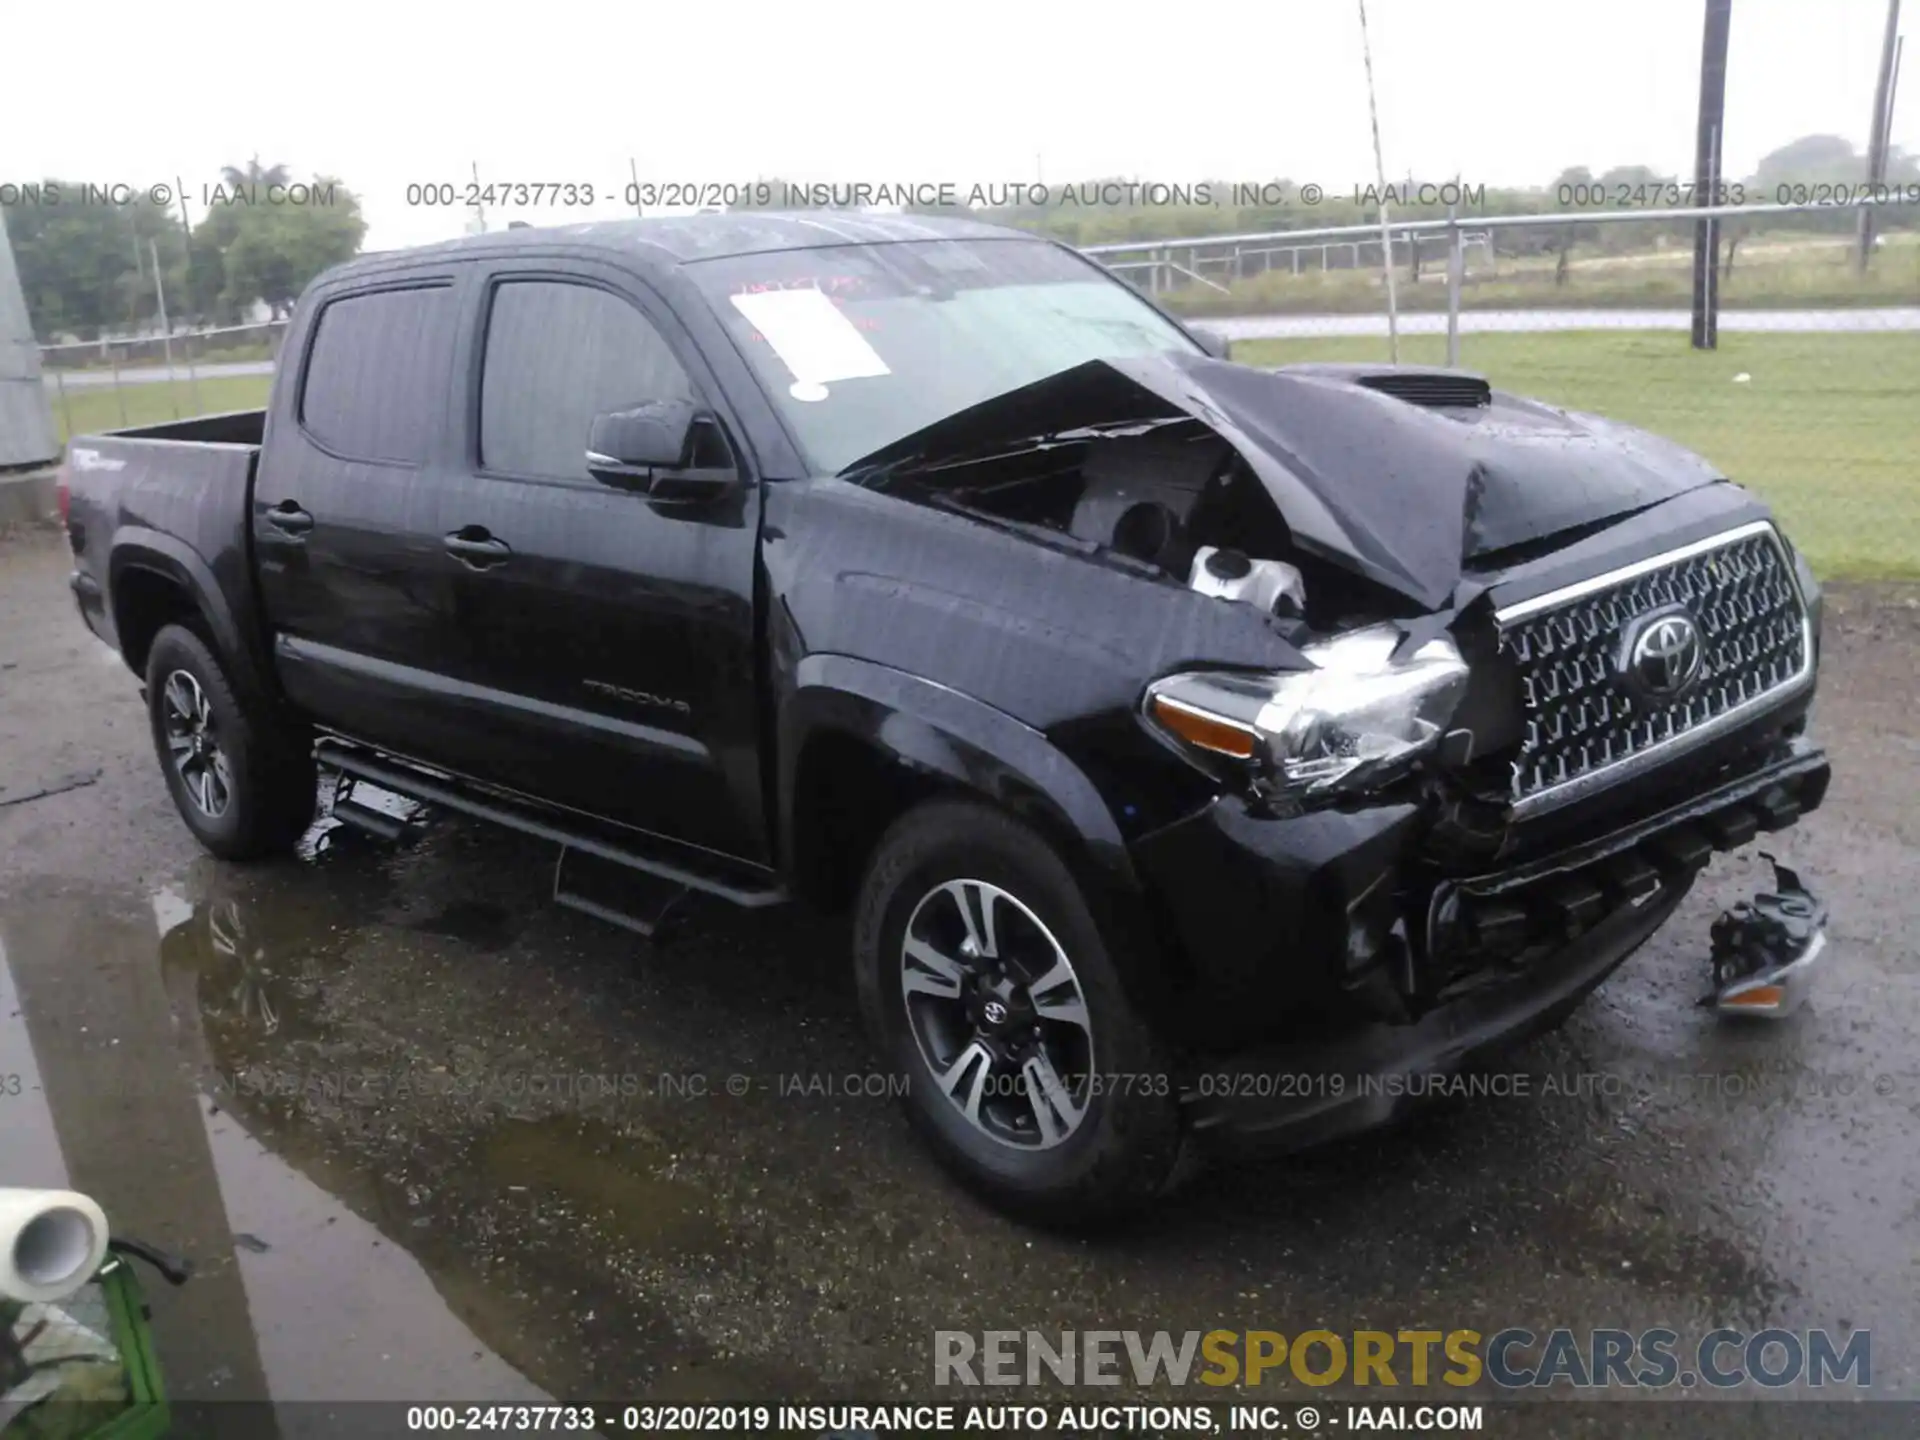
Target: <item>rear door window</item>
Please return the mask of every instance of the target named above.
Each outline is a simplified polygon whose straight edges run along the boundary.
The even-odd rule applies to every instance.
[[[377,291],[334,299],[321,311],[307,364],[300,403],[301,424],[316,441],[339,457],[369,462],[417,465],[425,460],[433,428],[445,404],[445,366],[454,310],[452,288],[443,285]]]
[[[591,422],[597,414],[630,409],[651,401],[696,399],[690,379],[654,325],[628,299],[590,285],[551,280],[508,280],[496,285],[489,312],[481,381],[479,456],[483,470],[511,476],[586,481],[585,458]]]

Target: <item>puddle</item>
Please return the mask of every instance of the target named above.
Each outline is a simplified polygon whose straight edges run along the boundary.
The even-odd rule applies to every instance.
[[[101,1199],[117,1229],[191,1256],[199,1273],[178,1292],[152,1280],[156,1338],[171,1391],[181,1400],[367,1398],[715,1397],[812,1392],[804,1376],[773,1372],[694,1338],[677,1310],[690,1274],[696,1301],[709,1271],[733,1287],[757,1258],[632,1088],[560,1073],[566,1028],[549,1026],[537,999],[505,1001],[510,1018],[484,1022],[461,1005],[474,971],[515,944],[536,897],[459,894],[461,885],[407,883],[443,864],[434,849],[395,851],[340,828],[309,838],[302,861],[241,869],[204,861],[147,894],[76,888],[11,900],[0,920],[0,1084],[22,1092],[0,1108],[0,1183],[74,1184]],[[505,961],[484,984],[539,986]]]
[[[480,900],[456,900],[444,906],[430,916],[414,922],[414,929],[463,941],[483,950],[493,951],[503,949],[516,938],[523,927],[503,906]]]
[[[724,1226],[706,1210],[698,1191],[658,1173],[673,1162],[659,1144],[623,1135],[603,1124],[558,1118],[544,1121],[506,1120],[487,1136],[482,1151],[483,1170],[509,1195],[524,1195],[545,1209],[545,1218],[614,1244],[643,1249],[712,1254],[729,1243]]]

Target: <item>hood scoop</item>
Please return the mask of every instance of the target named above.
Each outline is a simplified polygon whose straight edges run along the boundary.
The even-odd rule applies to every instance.
[[[1357,384],[1421,407],[1439,409],[1462,408],[1489,408],[1493,402],[1490,383],[1482,377],[1454,371],[1406,369],[1395,371],[1362,374],[1356,377]]]

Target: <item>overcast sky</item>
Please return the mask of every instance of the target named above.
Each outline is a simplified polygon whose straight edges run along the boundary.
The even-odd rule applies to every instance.
[[[1125,174],[1153,180],[1283,176],[1345,192],[1374,173],[1355,0],[1212,0],[1209,4],[849,3],[644,5],[546,0],[536,5],[410,6],[398,0],[279,7],[254,0],[98,1],[85,7],[11,5],[0,24],[15,58],[0,85],[9,112],[0,180],[185,181],[189,195],[249,155],[339,177],[363,199],[371,247],[386,248],[460,234],[468,214],[408,205],[409,182],[485,180],[590,183],[606,197],[593,211],[547,210],[536,223],[623,213],[630,156],[644,180],[718,183],[774,175],[813,180],[1001,183]],[[1703,0],[1371,0],[1369,8],[1387,175],[1544,186],[1563,166],[1642,163],[1685,176],[1691,169]],[[1733,0],[1725,171],[1745,175],[1766,151],[1808,132],[1841,133],[1864,150],[1886,0]],[[1901,92],[1894,143],[1920,151],[1920,61],[1909,62]],[[1920,36],[1920,5],[1908,5],[1904,28]]]

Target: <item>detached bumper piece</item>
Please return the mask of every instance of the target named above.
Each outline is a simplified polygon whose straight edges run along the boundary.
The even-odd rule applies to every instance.
[[[1778,893],[1760,895],[1729,908],[1716,919],[1711,931],[1712,992],[1699,1002],[1721,1014],[1780,1018],[1793,1012],[1804,999],[1815,965],[1826,947],[1827,907],[1810,893],[1796,872],[1764,854],[1773,867]]]

